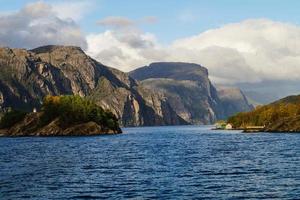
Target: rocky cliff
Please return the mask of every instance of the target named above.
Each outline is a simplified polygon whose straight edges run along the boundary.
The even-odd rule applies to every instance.
[[[228,117],[233,113],[250,110],[251,108],[247,101],[241,93],[237,94],[238,92],[234,90],[222,90],[218,92],[217,91],[208,78],[208,73],[207,69],[197,64],[176,62],[161,62],[157,63],[153,63],[149,65],[135,70],[128,74],[141,82],[139,83],[144,87],[164,94],[168,98],[170,105],[177,114],[186,121],[193,124],[209,124],[214,122],[218,119],[222,119]]]
[[[30,111],[35,107],[39,108],[43,98],[47,95],[60,95],[71,94],[89,97],[102,107],[111,110],[120,120],[120,124],[124,126],[151,125],[164,125],[187,124],[172,108],[164,94],[155,93],[138,85],[136,81],[121,71],[105,66],[86,55],[80,48],[69,46],[45,46],[31,50],[4,48],[0,48],[0,105],[2,110],[12,107],[16,109],[22,109]]]
[[[248,100],[242,91],[238,88],[236,88],[220,86],[221,87],[217,87],[217,90],[220,101],[221,99],[222,106],[224,110],[224,115],[227,116],[231,116],[241,111],[246,112],[251,110],[255,108],[248,102]]]

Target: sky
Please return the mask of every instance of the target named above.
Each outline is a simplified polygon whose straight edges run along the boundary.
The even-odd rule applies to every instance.
[[[126,72],[153,62],[162,61],[171,61],[192,62],[200,64],[208,68],[211,80],[216,84],[241,86],[245,89],[252,90],[260,89],[264,86],[268,86],[266,90],[284,94],[294,93],[300,91],[297,86],[300,81],[300,17],[299,13],[300,1],[296,0],[215,0],[206,1],[202,0],[155,0],[148,1],[134,0],[46,0],[42,1],[22,0],[0,0],[0,46],[5,46],[29,49],[48,44],[75,45],[80,47],[89,55],[104,64]],[[275,83],[287,85],[279,92]]]
[[[81,7],[80,18],[79,24],[86,33],[93,32],[98,32],[106,29],[95,25],[97,20],[110,16],[123,16],[132,19],[139,19],[148,16],[154,16],[158,18],[156,25],[142,25],[144,31],[153,33],[159,38],[162,43],[167,43],[173,40],[181,37],[185,37],[199,33],[209,29],[218,27],[229,23],[238,22],[246,19],[261,18],[267,18],[272,20],[292,23],[296,24],[300,24],[300,17],[299,13],[300,1],[296,0],[226,0],[166,0],[162,1],[158,0],[147,1],[135,0],[95,0],[87,1],[83,0],[79,1],[65,0],[45,0],[43,2],[55,5],[63,4],[68,5],[73,5]],[[38,1],[26,0],[0,0],[1,4],[0,12],[9,12],[18,10],[26,5]],[[72,13],[72,18],[78,13]]]

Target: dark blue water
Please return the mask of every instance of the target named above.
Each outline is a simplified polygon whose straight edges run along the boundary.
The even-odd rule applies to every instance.
[[[179,127],[130,128],[124,129],[124,134],[108,136],[86,137],[59,137],[41,138],[37,137],[15,138],[0,138],[0,199],[96,199],[100,198],[121,199],[216,199],[300,199],[300,134],[269,134],[265,133],[251,134],[245,134],[237,132],[212,131],[207,127],[183,126]]]

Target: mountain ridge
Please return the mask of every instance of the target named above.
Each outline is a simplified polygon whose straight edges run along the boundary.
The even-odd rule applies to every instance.
[[[42,99],[47,95],[62,95],[71,94],[90,97],[89,98],[97,96],[97,91],[107,91],[106,96],[101,99],[94,99],[98,105],[111,110],[120,120],[121,125],[126,126],[151,125],[160,125],[183,124],[187,124],[172,112],[168,106],[162,106],[169,103],[163,98],[152,93],[156,102],[148,101],[146,102],[143,97],[137,90],[138,85],[136,81],[119,70],[110,68],[101,64],[84,53],[79,47],[69,46],[48,45],[30,50],[5,48],[0,49],[0,100],[1,107],[4,111],[8,107],[30,110],[34,107],[40,108]],[[173,113],[171,117],[162,113]],[[102,81],[106,81],[106,85],[101,85]]]
[[[47,95],[76,95],[89,98],[105,109],[111,110],[118,118],[122,126],[142,126],[165,125],[204,124],[210,124],[219,119],[226,117],[222,104],[217,91],[208,78],[208,70],[204,67],[200,65],[192,63],[175,62],[165,63],[160,61],[149,66],[155,70],[151,74],[156,79],[150,83],[144,80],[136,80],[132,77],[132,72],[126,73],[104,65],[89,56],[79,47],[73,46],[49,45],[29,50],[23,49],[5,47],[0,49],[0,102],[1,110],[4,111],[10,107],[30,111],[34,108],[40,108],[43,98]],[[166,92],[162,87],[157,87],[154,85],[159,83],[160,79],[164,79]],[[177,87],[168,83],[168,82],[173,81]],[[161,70],[162,64],[165,69]],[[140,67],[139,71],[145,69]]]
[[[147,88],[161,92],[165,94],[169,100],[172,107],[177,113],[177,114],[190,123],[195,124],[209,124],[219,119],[223,119],[229,116],[230,112],[224,108],[229,105],[234,109],[232,113],[243,111],[247,111],[252,109],[245,98],[240,98],[239,101],[232,99],[228,99],[224,100],[220,98],[217,90],[211,82],[208,76],[208,70],[204,67],[200,65],[192,63],[176,62],[156,62],[129,72],[129,75],[140,81],[141,85]],[[244,105],[244,107],[234,106],[233,103],[240,103]],[[232,100],[231,104],[227,103]]]

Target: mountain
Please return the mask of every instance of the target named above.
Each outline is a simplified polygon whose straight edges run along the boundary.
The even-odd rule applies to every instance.
[[[235,88],[229,87],[219,86],[221,87],[217,87],[218,96],[220,99],[222,103],[222,106],[224,110],[224,115],[227,116],[231,116],[241,111],[246,112],[254,109],[254,106],[253,106],[249,103],[247,98],[244,94],[239,88]]]
[[[300,94],[299,83],[299,81],[293,80],[265,80],[260,82],[246,83],[240,83],[236,84],[236,87],[240,88],[246,96],[247,96],[248,100],[252,100],[254,104],[258,105],[267,104],[271,103],[279,99],[283,98],[287,96]]]
[[[252,108],[247,101],[243,94],[234,90],[222,90],[218,92],[211,82],[208,77],[208,70],[204,67],[198,64],[177,62],[158,62],[137,69],[130,72],[129,75],[135,79],[139,80],[141,85],[146,88],[162,93],[167,97],[173,110],[182,118],[186,121],[193,124],[209,124],[214,122],[218,119],[223,119],[233,113],[249,110]]]
[[[229,118],[227,123],[231,123],[235,128],[241,128],[249,126],[264,126],[263,131],[272,132],[300,132],[300,95],[293,96],[289,96],[279,100],[267,105],[258,107],[252,111],[238,114]]]
[[[120,120],[120,124],[124,126],[153,125],[166,125],[187,124],[187,122],[177,115],[164,95],[159,93],[155,93],[141,86],[133,79],[126,74],[118,70],[105,66],[86,55],[79,47],[67,46],[54,46],[53,45],[40,47],[32,50],[20,49],[0,48],[0,105],[2,110],[6,110],[10,107],[30,111],[35,107],[40,109],[42,100],[47,95],[78,95],[87,97],[94,100],[97,104],[104,108],[112,111]]]
[[[261,105],[268,104],[278,99],[282,98],[283,97],[279,95],[272,91],[273,92],[267,91],[249,90],[243,90],[245,95],[247,96],[248,100],[252,101],[257,105]]]

